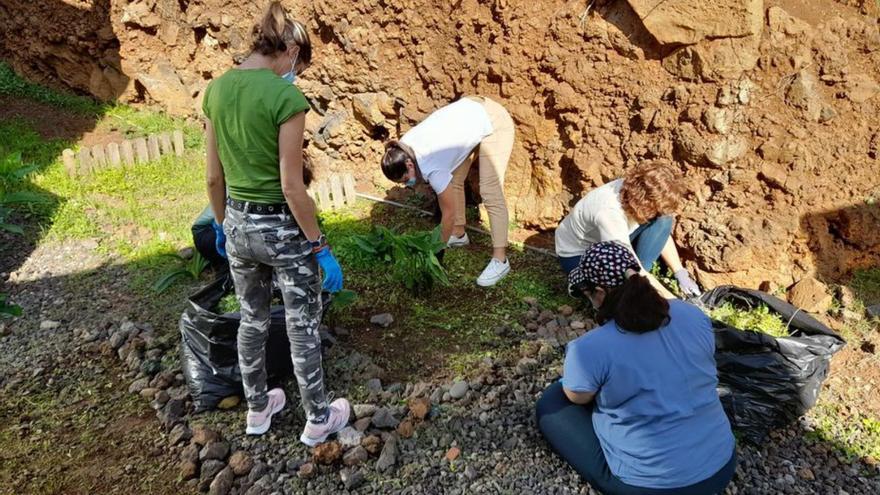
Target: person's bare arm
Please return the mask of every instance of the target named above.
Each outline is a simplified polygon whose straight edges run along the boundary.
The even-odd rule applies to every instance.
[[[439,205],[441,212],[441,240],[444,244],[448,242],[453,230],[455,217],[455,206],[454,195],[452,191],[452,187],[447,187],[445,190],[437,195]]]
[[[589,404],[594,398],[596,394],[593,392],[578,392],[570,390],[563,386],[563,391],[565,395],[569,401],[575,404],[584,405]]]
[[[317,222],[315,204],[307,193],[307,189],[303,181],[303,136],[305,120],[305,113],[299,113],[291,118],[281,125],[279,133],[279,153],[282,190],[286,201],[297,223],[307,238],[312,241],[317,240],[321,234]]]
[[[596,216],[595,221],[599,231],[600,240],[605,241],[617,241],[625,245],[636,255],[629,241],[628,227],[625,218],[608,211],[604,211]],[[635,256],[641,267],[640,274],[647,277],[652,286],[666,299],[675,299],[674,295],[661,283],[643,267],[637,256]]]
[[[676,272],[683,268],[675,243],[671,235],[670,235],[665,244],[661,252],[661,257],[674,274]]]
[[[224,173],[217,149],[216,137],[213,126],[210,120],[206,118],[206,128],[205,126],[206,138],[207,165],[206,176],[207,190],[210,204],[216,222],[222,225],[225,218],[226,186]]]

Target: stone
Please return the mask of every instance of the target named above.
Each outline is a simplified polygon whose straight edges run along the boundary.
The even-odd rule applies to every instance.
[[[798,476],[802,479],[809,481],[811,481],[815,480],[815,476],[813,472],[810,468],[806,467],[799,470],[798,471]]]
[[[378,436],[374,435],[369,435],[364,438],[362,442],[362,446],[366,449],[368,453],[375,455],[379,452],[382,446],[381,440]]]
[[[202,425],[197,425],[192,427],[192,442],[200,446],[204,446],[211,442],[216,441],[220,439],[220,435],[216,432]]]
[[[449,394],[452,399],[457,400],[463,398],[469,389],[469,386],[467,382],[463,380],[460,380],[455,382],[449,390]]]
[[[855,74],[848,77],[846,83],[846,97],[853,102],[858,104],[866,102],[878,94],[880,94],[880,85],[871,76],[864,74]]]
[[[731,130],[733,112],[725,108],[718,108],[713,106],[708,108],[703,115],[703,121],[711,133],[726,135]]]
[[[213,481],[211,483],[209,489],[209,495],[227,495],[232,487],[234,479],[234,474],[232,469],[227,466],[217,474]]]
[[[229,457],[229,465],[236,477],[237,476],[245,476],[252,470],[254,463],[250,455],[244,451],[236,451]]]
[[[199,457],[199,452],[200,450],[198,446],[194,444],[190,444],[185,447],[181,452],[180,457],[181,461],[187,461],[197,462]]]
[[[390,435],[383,445],[379,458],[376,463],[376,470],[380,472],[384,472],[388,471],[396,464],[398,451],[397,444],[397,439],[396,435]]]
[[[352,110],[354,116],[365,128],[369,133],[376,127],[385,124],[385,117],[380,109],[379,101],[379,97],[377,93],[359,93],[351,96]]]
[[[149,382],[148,378],[144,377],[136,380],[129,385],[128,391],[129,393],[138,394],[143,390],[147,388]]]
[[[383,387],[382,386],[381,380],[377,378],[374,378],[367,381],[366,386],[367,390],[372,393],[377,393],[382,392]]]
[[[409,401],[408,405],[409,409],[409,413],[415,420],[424,420],[429,414],[431,407],[431,402],[429,398],[425,397],[419,397]]]
[[[372,422],[372,417],[364,417],[366,418],[361,418],[357,420],[353,423],[353,426],[357,431],[364,432],[369,428]]]
[[[360,445],[364,436],[362,432],[351,426],[350,425],[337,433],[337,440],[344,449],[349,449]]]
[[[789,105],[800,110],[805,118],[810,121],[817,122],[820,120],[821,113],[823,106],[821,96],[817,88],[818,82],[815,76],[808,69],[800,69],[796,74],[786,89],[785,96],[785,102]]]
[[[353,490],[362,485],[365,481],[365,476],[360,470],[354,469],[351,470],[347,469],[342,469],[340,472],[340,478],[346,490]]]
[[[399,434],[401,438],[412,438],[414,431],[413,423],[409,420],[403,420],[398,426],[396,430],[398,434]]]
[[[220,471],[221,471],[227,466],[224,462],[217,460],[208,460],[202,463],[200,472],[199,483],[200,491],[207,491],[211,483]]]
[[[121,332],[117,331],[110,336],[109,341],[110,346],[115,350],[118,350],[126,341],[128,337],[126,333]]]
[[[748,139],[744,136],[740,135],[728,136],[712,143],[706,153],[706,159],[709,164],[719,167],[722,167],[728,164],[736,161],[743,157],[750,147]]]
[[[121,21],[125,24],[131,24],[142,28],[151,29],[157,28],[162,22],[161,18],[151,11],[151,7],[145,2],[131,2],[123,10]]]
[[[790,290],[788,296],[789,302],[796,307],[811,313],[823,313],[827,312],[833,301],[833,297],[829,293],[826,285],[813,277],[807,277],[796,283]]]
[[[516,374],[520,376],[524,376],[529,374],[538,368],[539,363],[536,359],[528,357],[524,357],[519,360],[516,366],[515,370]]]
[[[379,408],[372,417],[372,424],[377,428],[396,428],[400,422],[388,408]]]
[[[880,304],[873,304],[875,305],[870,305],[865,308],[865,313],[868,318],[880,318]]]
[[[570,316],[574,313],[574,309],[569,305],[563,305],[558,308],[558,312],[562,315],[566,317]]]
[[[454,461],[460,456],[461,452],[460,448],[456,447],[451,447],[446,453],[443,458],[450,462]]]
[[[188,426],[182,423],[179,423],[173,427],[169,435],[169,443],[172,445],[176,445],[180,443],[188,441],[192,436],[192,432]]]
[[[302,479],[309,479],[315,476],[316,468],[315,464],[310,462],[306,462],[300,466],[297,472],[297,476]]]
[[[352,406],[355,417],[358,418],[371,417],[378,410],[378,406],[371,404],[356,404]]]
[[[269,472],[270,470],[269,466],[265,463],[261,461],[256,461],[246,479],[252,483],[256,482]]]
[[[700,80],[707,81],[714,81],[739,78],[744,72],[752,70],[756,65],[759,55],[760,34],[741,38],[725,38],[709,39],[702,41],[698,44],[685,46],[678,48],[669,53],[661,62],[662,67],[672,74],[683,79],[694,81]]]
[[[183,399],[170,399],[164,406],[160,415],[160,421],[166,429],[170,431],[172,427],[181,421],[185,410]]]
[[[315,462],[321,464],[329,465],[334,463],[342,457],[343,451],[338,441],[330,441],[319,445],[312,449],[312,455]]]
[[[242,399],[237,395],[233,395],[224,398],[218,403],[217,408],[221,410],[228,410],[237,407]]]
[[[369,454],[363,446],[359,445],[346,452],[343,456],[343,463],[347,466],[354,466],[359,465],[367,461],[369,457]]]
[[[180,463],[178,471],[179,478],[184,481],[196,478],[199,473],[199,467],[197,463],[191,460],[185,460]]]
[[[790,36],[795,36],[811,30],[811,26],[806,22],[792,16],[782,8],[777,6],[771,6],[767,11],[767,22],[771,32],[776,32]]]
[[[468,479],[472,481],[478,478],[479,474],[477,470],[473,467],[473,466],[469,465],[465,468],[465,475]]]
[[[40,324],[40,330],[53,330],[59,328],[61,325],[61,323],[57,321],[49,320],[43,320]]]
[[[199,458],[201,461],[212,460],[224,460],[228,454],[230,449],[229,444],[223,441],[212,441],[205,445],[199,453]]]
[[[837,116],[837,112],[833,108],[829,106],[823,106],[820,112],[818,121],[821,123],[825,123],[831,121]]]
[[[687,0],[626,0],[641,20],[648,32],[662,45],[691,45],[708,38],[737,38],[760,34],[763,24],[763,0],[715,0],[711,2],[694,2]]]
[[[156,62],[151,72],[147,73],[137,73],[136,78],[144,87],[149,95],[154,101],[163,106],[168,113],[175,116],[187,116],[192,112],[193,100],[189,92],[171,63],[167,60],[161,59]]]
[[[381,327],[386,328],[390,326],[394,321],[393,316],[389,313],[383,313],[372,316],[370,320],[370,323],[381,326]]]

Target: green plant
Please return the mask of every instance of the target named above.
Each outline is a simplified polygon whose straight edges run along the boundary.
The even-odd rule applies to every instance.
[[[788,331],[787,325],[777,314],[770,312],[766,305],[762,304],[754,308],[746,309],[738,308],[728,301],[709,311],[709,316],[714,319],[741,330],[765,333],[774,337],[786,337],[790,335]]]
[[[151,287],[158,293],[162,293],[181,279],[187,279],[198,280],[199,276],[210,263],[196,250],[191,258],[187,261],[178,254],[166,255],[177,260],[179,262],[178,266],[162,275]]]
[[[240,311],[240,305],[235,294],[234,293],[230,293],[221,298],[217,306],[217,312],[222,314],[229,313],[234,313]]]
[[[17,190],[23,187],[22,183],[27,176],[38,169],[37,165],[25,165],[22,160],[21,152],[13,152],[0,159],[0,229],[17,234],[23,234],[23,230],[20,226],[6,222],[7,217],[12,213],[11,205],[29,206],[50,202],[50,197],[33,191]]]
[[[350,290],[342,290],[334,294],[331,300],[331,308],[341,309],[355,302],[357,298],[357,293]],[[217,305],[217,311],[222,314],[239,312],[241,308],[236,295],[234,293],[230,293],[221,298]],[[274,297],[271,303],[273,305],[284,304],[281,300]]]
[[[90,98],[59,92],[27,81],[16,74],[9,65],[0,62],[0,95],[25,98],[42,103],[84,114],[101,114],[105,106]]]
[[[20,316],[22,313],[22,309],[20,306],[13,304],[7,302],[7,294],[3,293],[0,293],[0,317],[7,316]]]
[[[375,261],[392,263],[392,274],[395,280],[401,283],[411,292],[419,294],[429,291],[436,285],[449,286],[449,281],[445,270],[437,257],[437,253],[444,249],[445,245],[440,239],[440,226],[431,231],[425,231],[403,234],[398,234],[384,226],[375,226],[369,234],[353,236],[353,241],[360,250]]]
[[[682,294],[678,282],[675,278],[671,270],[667,267],[665,271],[662,270],[660,263],[654,263],[649,272],[662,284],[670,290],[675,296],[680,297]]]

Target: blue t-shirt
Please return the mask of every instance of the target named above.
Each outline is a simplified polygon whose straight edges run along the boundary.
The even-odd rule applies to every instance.
[[[611,472],[628,485],[659,489],[678,488],[702,481],[714,474],[730,460],[734,447],[734,437],[718,396],[714,336],[709,319],[700,309],[683,301],[671,300],[670,305],[670,323],[656,330],[641,334],[622,331],[613,320],[569,343],[564,364],[563,386],[571,391],[596,393],[593,424]]]

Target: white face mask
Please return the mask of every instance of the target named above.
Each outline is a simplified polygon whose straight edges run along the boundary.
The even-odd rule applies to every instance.
[[[298,54],[292,58],[291,63],[291,67],[290,71],[280,76],[291,84],[292,84],[296,81],[295,65],[298,58]]]

